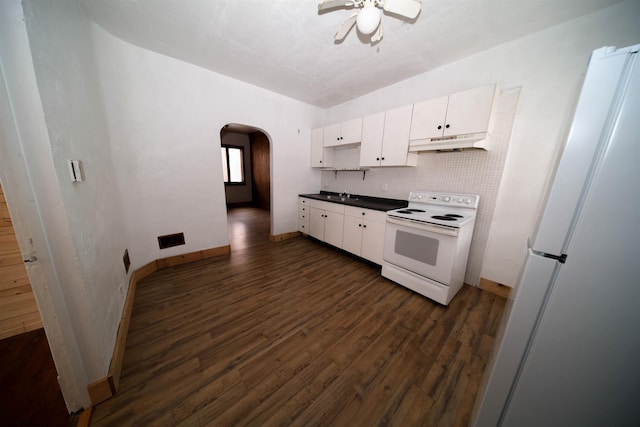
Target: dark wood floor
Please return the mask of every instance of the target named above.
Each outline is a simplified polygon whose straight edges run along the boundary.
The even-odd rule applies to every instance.
[[[116,396],[94,408],[91,426],[324,425],[340,426],[387,425],[463,426],[467,425],[505,299],[466,285],[447,308],[382,278],[377,267],[307,238],[299,237],[276,243],[269,242],[269,213],[248,208],[230,210],[231,256],[197,262],[159,271],[138,284],[126,349],[119,391]]]
[[[0,341],[0,426],[70,426],[71,418],[67,411],[64,400],[57,381],[57,374],[43,328],[8,338]]]

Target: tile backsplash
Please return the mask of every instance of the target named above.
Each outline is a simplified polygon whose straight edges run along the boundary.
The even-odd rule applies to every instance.
[[[475,286],[479,283],[483,257],[487,242],[500,183],[507,153],[520,92],[520,87],[501,91],[497,107],[495,124],[492,134],[493,148],[489,151],[471,149],[458,152],[420,152],[417,167],[374,168],[367,171],[363,181],[363,172],[343,171],[335,173],[331,171],[322,172],[322,190],[391,198],[407,199],[409,192],[415,190],[422,190],[481,195],[465,279],[466,283]],[[346,150],[342,153],[337,152],[337,159],[341,156],[351,162],[350,158],[357,155],[357,150]]]

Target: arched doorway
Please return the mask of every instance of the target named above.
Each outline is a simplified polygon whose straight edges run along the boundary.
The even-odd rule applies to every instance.
[[[266,133],[257,128],[246,125],[229,123],[220,130],[221,149],[229,232],[231,249],[248,246],[251,241],[269,240],[271,196],[270,140]]]

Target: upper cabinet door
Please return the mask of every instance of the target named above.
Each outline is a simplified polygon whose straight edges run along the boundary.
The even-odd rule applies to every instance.
[[[380,161],[380,166],[403,166],[407,165],[407,161],[410,131],[413,105],[408,105],[386,111],[384,125],[384,131]]]
[[[317,128],[311,130],[311,167],[329,167],[333,166],[332,161],[332,150],[325,150],[323,138],[323,128]]]
[[[380,161],[385,125],[385,112],[380,112],[363,117],[362,134],[362,141],[360,149],[360,167],[371,167],[380,166]]]
[[[340,140],[341,145],[348,144],[360,143],[362,139],[362,135],[363,117],[358,118],[354,119],[341,123]]]
[[[340,132],[341,127],[340,123],[330,125],[324,127],[324,134],[323,139],[325,147],[330,147],[337,146],[341,144],[340,136]]]
[[[324,137],[323,139],[325,147],[332,147],[349,144],[356,144],[361,142],[362,134],[362,128],[363,118],[358,118],[324,127]]]
[[[412,116],[410,138],[411,140],[426,139],[437,137],[442,137],[445,125],[445,119],[447,115],[448,95],[434,99],[428,100],[414,104]]]
[[[468,134],[472,133],[487,132],[492,111],[494,100],[496,93],[496,84],[480,87],[450,95],[448,105],[445,123],[444,136]]]

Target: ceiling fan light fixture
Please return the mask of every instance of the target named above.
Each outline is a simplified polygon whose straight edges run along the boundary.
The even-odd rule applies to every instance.
[[[380,23],[381,17],[381,11],[376,7],[372,5],[370,6],[365,5],[365,6],[358,14],[356,22],[358,30],[362,33],[367,35],[373,33],[378,27]]]

